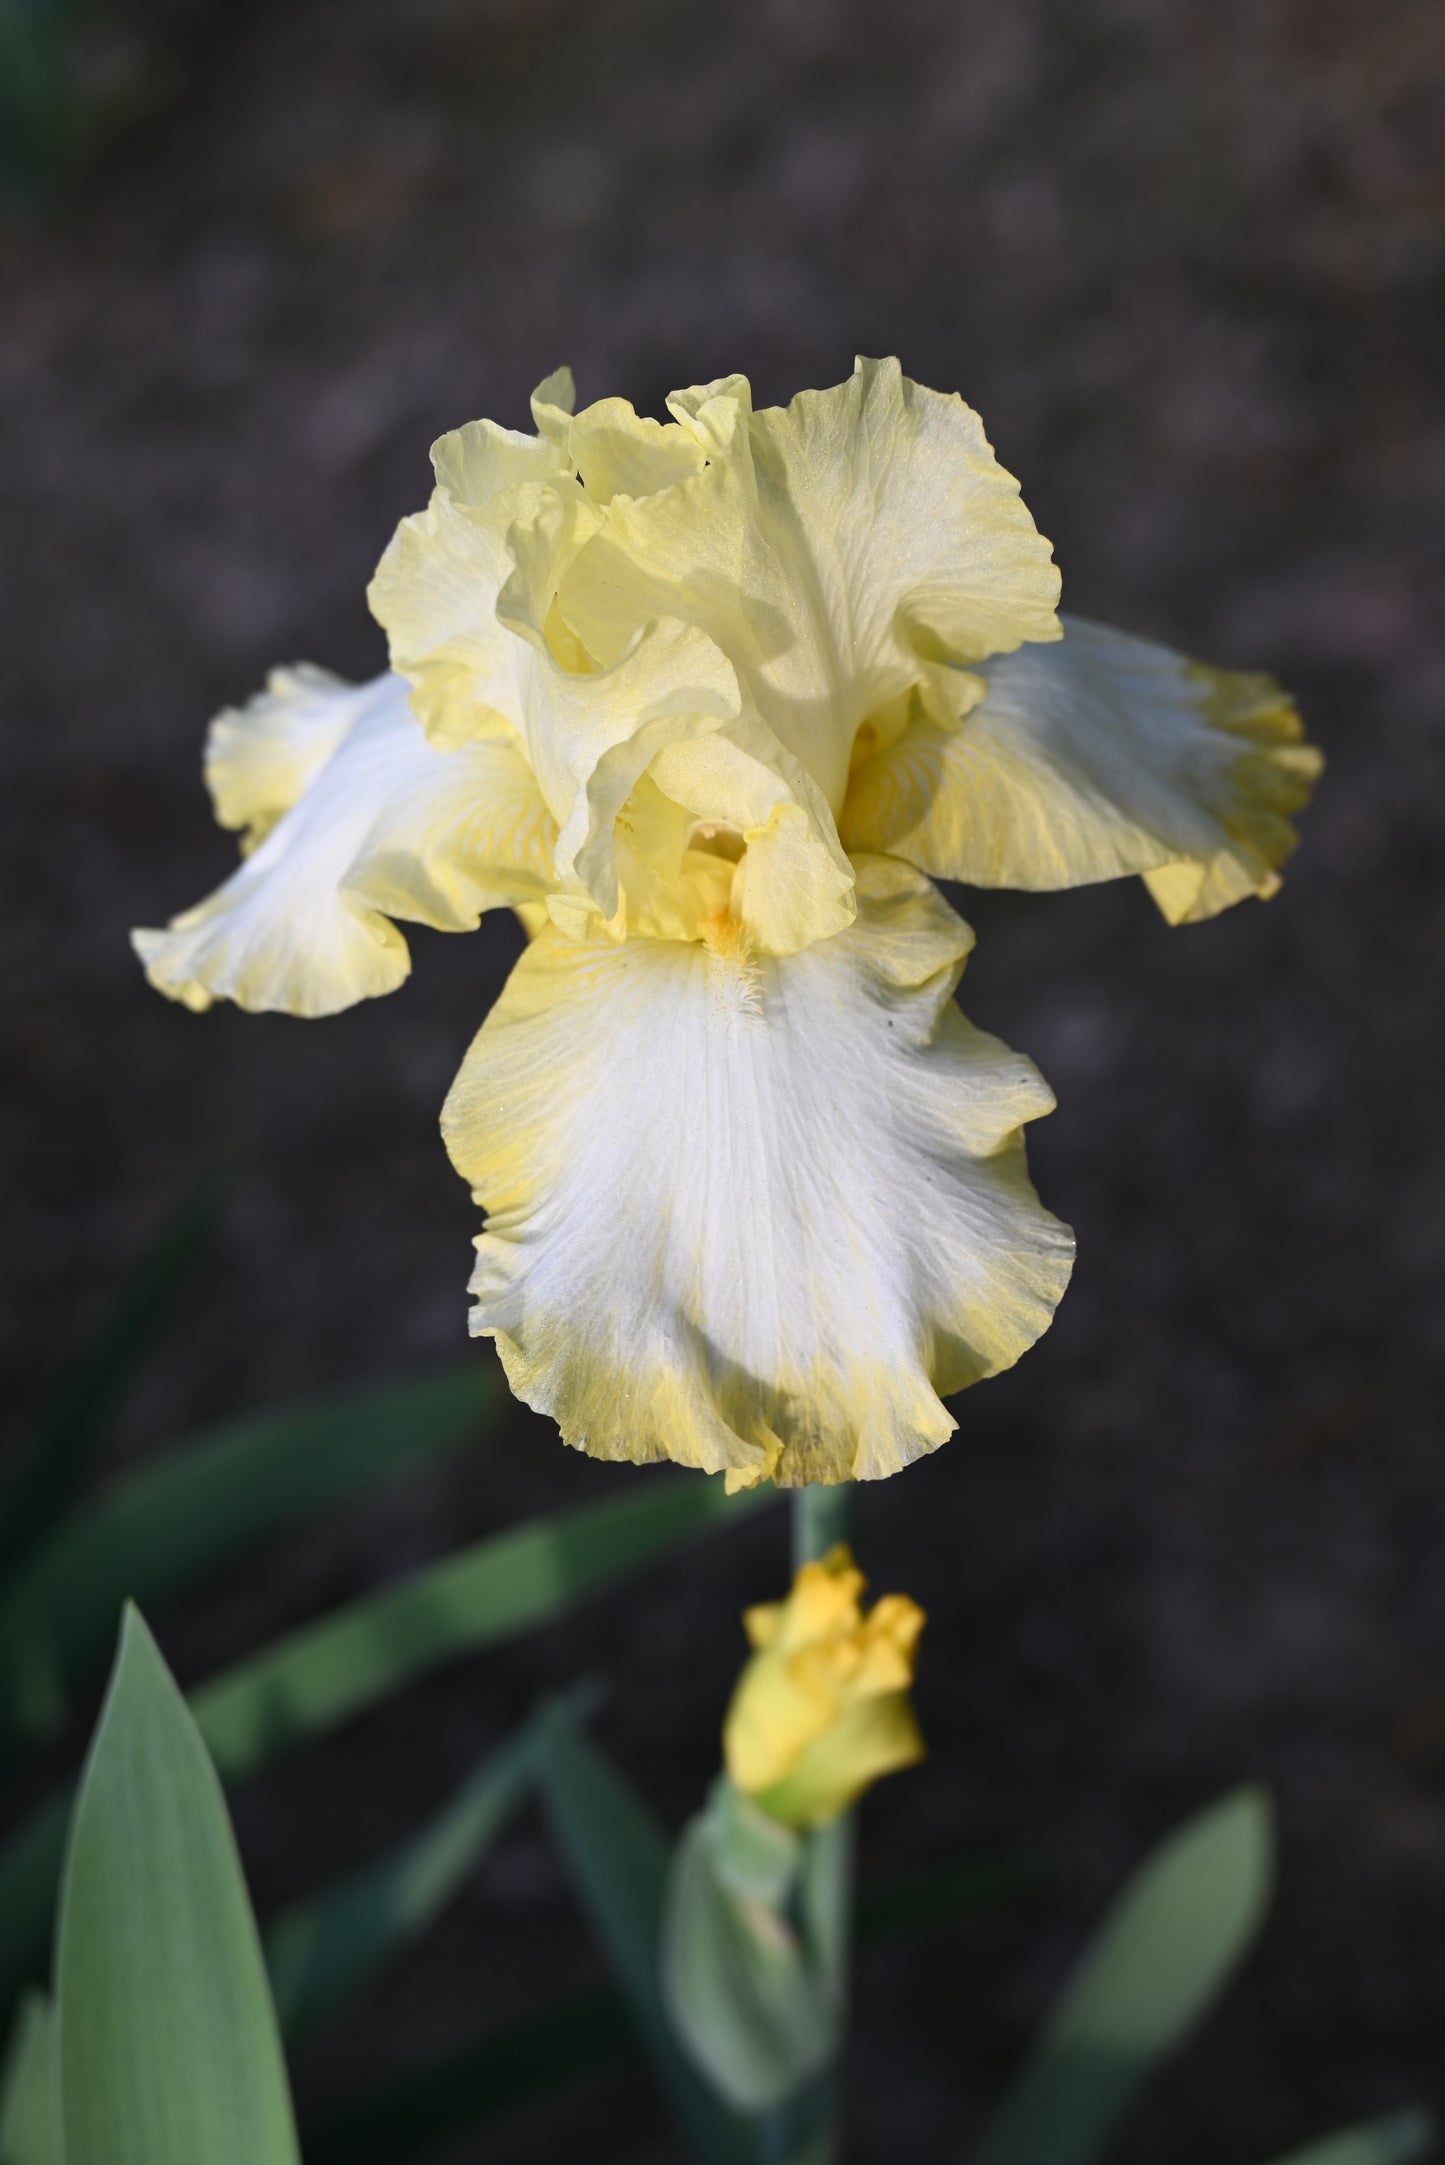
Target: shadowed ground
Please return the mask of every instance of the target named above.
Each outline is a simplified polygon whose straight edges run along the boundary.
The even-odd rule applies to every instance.
[[[130,140],[53,221],[0,236],[6,700],[4,1189],[12,1263],[0,1330],[9,1401],[33,1404],[103,1313],[114,1282],[213,1158],[239,1168],[222,1235],[117,1447],[138,1451],[201,1420],[460,1356],[473,1211],[435,1132],[441,1098],[519,943],[501,919],[469,941],[418,933],[407,990],[324,1025],[181,1012],[147,993],[123,935],[199,897],[233,861],[200,793],[202,725],[282,658],[369,674],[383,657],[362,589],[397,516],[425,500],[430,438],[480,411],[519,423],[532,382],[570,358],[584,398],[620,390],[655,411],[668,387],[743,367],[762,401],[845,375],[859,347],[976,403],[1062,563],[1069,606],[1290,682],[1332,762],[1282,897],[1170,933],[1138,884],[1064,897],[959,897],[981,938],[962,990],[970,1016],[1036,1057],[1061,1100],[1032,1147],[1040,1188],[1080,1234],[1080,1268],[1055,1330],[1017,1372],[968,1396],[951,1446],[860,1502],[861,1560],[930,1608],[921,1693],[931,1766],[880,1791],[866,1819],[871,1882],[962,1855],[1040,1858],[1037,1889],[862,1967],[854,2154],[891,2165],[959,2158],[1087,1922],[1144,1844],[1243,1775],[1268,1779],[1282,1806],[1285,1879],[1272,1931],[1237,1996],[1136,2122],[1124,2159],[1246,2165],[1351,2115],[1429,2093],[1445,2027],[1445,1162],[1439,1143],[1445,660],[1439,640],[1445,377],[1445,31],[1433,0],[748,4],[312,0],[219,12],[197,27],[185,95]],[[600,1731],[675,1821],[699,1794],[740,1638],[720,1618],[778,1587],[783,1531],[754,1522],[526,1647],[452,1674],[242,1798],[240,1829],[263,1897],[282,1897],[397,1833],[507,1727],[535,1689],[587,1667],[618,1679]],[[526,1419],[154,1622],[183,1677],[472,1533],[636,1478],[581,1463]],[[301,2064],[306,2097],[433,2049],[584,1977],[583,1932],[541,1832],[528,1822],[437,1937]],[[666,2155],[635,2079],[618,2073],[487,2138],[497,2160]]]

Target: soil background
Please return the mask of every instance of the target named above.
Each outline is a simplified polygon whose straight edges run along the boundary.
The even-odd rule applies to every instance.
[[[214,886],[234,859],[199,782],[203,724],[285,658],[367,675],[385,658],[363,588],[396,519],[425,501],[431,438],[481,412],[520,425],[531,384],[567,358],[584,399],[617,391],[655,412],[669,388],[742,367],[763,403],[844,376],[862,349],[975,403],[1060,561],[1071,608],[1290,683],[1331,763],[1280,898],[1171,932],[1136,881],[1067,896],[959,896],[980,937],[962,992],[970,1016],[1037,1059],[1060,1101],[1031,1144],[1040,1191],[1079,1230],[1079,1270],[1053,1330],[1014,1372],[967,1395],[947,1448],[858,1500],[858,1549],[878,1588],[907,1587],[931,1613],[919,1692],[931,1763],[879,1789],[864,1813],[864,1883],[1022,1858],[1031,1870],[1008,1897],[864,1955],[858,1974],[850,2159],[904,2165],[963,2157],[1101,1904],[1148,1844],[1239,1780],[1267,1782],[1281,1818],[1282,1878],[1269,1930],[1235,1991],[1131,2123],[1120,2165],[1250,2165],[1358,2114],[1445,2094],[1445,1165],[1440,1136],[1444,914],[1445,19],[1436,0],[739,0],[724,10],[654,0],[257,0],[185,15],[163,31],[172,92],[43,218],[11,217],[0,234],[3,569],[4,1368],[11,1455],[166,1219],[219,1159],[232,1170],[221,1226],[110,1447],[102,1478],[211,1420],[463,1360],[473,1212],[439,1145],[437,1109],[520,941],[501,916],[469,940],[417,932],[405,991],[324,1024],[185,1012],[148,993],[125,940]],[[770,1513],[693,1548],[525,1644],[453,1668],[239,1794],[237,1823],[263,1908],[372,1853],[436,1803],[541,1690],[586,1669],[611,1685],[597,1732],[673,1825],[710,1777],[743,1604],[778,1590],[786,1528]],[[370,1501],[304,1527],[152,1621],[183,1679],[490,1529],[655,1478],[575,1459],[542,1421],[508,1412],[481,1439]],[[307,2111],[603,1974],[544,1829],[528,1814],[433,1936],[297,2060]],[[624,2061],[437,2157],[660,2159],[676,2154],[639,2067]]]

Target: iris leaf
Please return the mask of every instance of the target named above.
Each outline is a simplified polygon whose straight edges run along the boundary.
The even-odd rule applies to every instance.
[[[196,1438],[147,1465],[53,1534],[0,1599],[0,1724],[32,1736],[48,1734],[65,1719],[71,1691],[114,1638],[118,1613],[127,1597],[149,1606],[203,1576],[279,1526],[381,1480],[401,1467],[451,1446],[479,1423],[501,1394],[490,1371],[475,1363],[446,1375],[233,1424]]]
[[[127,1610],[116,1668],[81,1783],[66,1867],[57,1944],[60,2089],[66,2165],[299,2165],[288,2083],[256,1927],[221,1789],[196,1725],[137,1611]]]
[[[529,1724],[474,1773],[432,1820],[395,1850],[282,1917],[266,1933],[266,1954],[278,2016],[288,2038],[318,2023],[363,1989],[374,1974],[406,1944],[424,1932],[473,1871],[527,1791],[533,1773],[534,1734]]]
[[[1434,2149],[1437,2138],[1436,2126],[1428,2113],[1410,2108],[1337,2132],[1275,2161],[1275,2165],[1411,2165]]]
[[[734,2165],[751,2154],[749,2119],[731,2110],[695,2072],[671,2026],[663,1998],[659,1954],[669,1854],[665,1836],[644,1805],[563,1708],[544,1716],[539,1743],[538,1771],[549,1819],[597,1936],[620,1983],[644,2045],[693,2153],[709,2165]]]
[[[287,1637],[214,1680],[194,1697],[195,1713],[217,1764],[228,1779],[250,1773],[281,1749],[328,1728],[456,1655],[505,1641],[564,1615],[579,1598],[621,1576],[696,1528],[757,1505],[756,1493],[727,1498],[721,1481],[691,1476],[649,1484],[644,1494],[616,1498],[554,1518],[540,1519],[482,1542]]]
[[[568,1999],[391,2079],[305,2133],[306,2165],[415,2165],[441,2143],[473,2129],[536,2094],[554,2093],[568,2080],[632,2055],[640,2042],[621,1993],[605,1988]],[[858,1939],[864,1946],[926,1929],[935,1932],[978,1906],[996,1901],[1030,1882],[1031,1870],[1015,1860],[959,1866],[895,1886],[858,1905]]]
[[[1244,1789],[1195,1817],[1145,1861],[1117,1899],[1035,2044],[979,2154],[978,2165],[1088,2165],[1099,2156],[1153,2071],[1206,2014],[1256,1936],[1268,1900],[1273,1870],[1270,1807],[1261,1793]]]
[[[18,2011],[0,2085],[0,2165],[64,2165],[58,2081],[57,2030],[53,2005],[42,1992],[27,1993]]]
[[[225,1779],[249,1774],[288,1747],[324,1732],[449,1660],[562,1617],[575,1602],[710,1523],[733,1520],[772,1500],[772,1490],[726,1497],[722,1482],[692,1475],[648,1481],[642,1492],[520,1527],[481,1542],[289,1636],[224,1673],[192,1696],[192,1707],[206,1743]],[[63,1795],[38,1808],[0,1852],[0,1995],[30,1978],[44,1955],[65,1837],[69,1801]]]
[[[28,1459],[10,1491],[0,1518],[0,1573],[8,1573],[64,1515],[135,1371],[151,1348],[214,1227],[218,1208],[215,1194],[206,1187],[181,1209],[140,1265],[111,1318],[87,1352],[78,1358],[41,1423]]]

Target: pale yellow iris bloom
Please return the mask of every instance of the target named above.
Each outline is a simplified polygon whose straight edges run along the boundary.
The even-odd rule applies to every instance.
[[[879,1777],[921,1759],[924,1749],[909,1694],[925,1612],[905,1595],[885,1595],[865,1614],[860,1599],[867,1582],[841,1544],[820,1561],[804,1562],[785,1601],[751,1608],[743,1619],[754,1653],[742,1672],[724,1722],[724,1752],[729,1778],[771,1816],[797,1829],[821,1827],[839,1816]]]
[[[392,673],[355,688],[306,666],[276,672],[261,697],[212,724],[206,771],[220,821],[243,831],[244,863],[214,896],[136,944],[156,987],[198,1009],[215,999],[318,1016],[398,986],[410,965],[397,920],[462,931],[491,906],[514,906],[533,937],[465,1060],[442,1117],[447,1146],[483,1208],[472,1330],[495,1338],[514,1389],[593,1455],[724,1469],[731,1485],[883,1477],[938,1445],[956,1426],[941,1397],[1011,1364],[1046,1328],[1069,1274],[1071,1237],[1038,1203],[1026,1175],[1021,1129],[1053,1102],[1031,1063],[966,1024],[951,997],[973,937],[929,877],[1048,889],[1140,872],[1173,922],[1273,891],[1319,761],[1272,681],[1202,668],[1163,648],[1059,616],[1052,557],[968,406],[910,383],[895,363],[861,362],[847,383],[756,413],[740,376],[675,395],[662,425],[611,399],[575,414],[565,371],[540,387],[532,436],[477,422],[439,441],[430,507],[401,525],[370,590],[390,642]]]

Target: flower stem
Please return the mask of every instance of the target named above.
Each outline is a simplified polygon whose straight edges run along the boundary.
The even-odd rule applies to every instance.
[[[801,1890],[802,1923],[817,1962],[833,1984],[841,2022],[847,2002],[854,1857],[854,1816],[847,1812],[829,1826],[811,1834],[807,1843]],[[846,1483],[828,1486],[808,1485],[795,1492],[793,1511],[794,1567],[822,1556],[847,1537],[853,1484]]]
[[[852,1490],[851,1482],[826,1486],[810,1485],[797,1489],[793,1495],[793,1559],[795,1568],[807,1561],[821,1558],[833,1547],[847,1538]]]
[[[852,1926],[855,1835],[853,1814],[848,1813],[807,1837],[799,1898],[802,1929],[819,1970],[831,1986],[838,2014],[838,2052],[834,2072],[822,2087],[812,2143],[799,2156],[822,2165],[837,2155],[841,2142],[842,2071],[849,1976],[849,1946]],[[847,1538],[853,1484],[806,1486],[795,1492],[793,1507],[794,1566],[822,1557]]]

